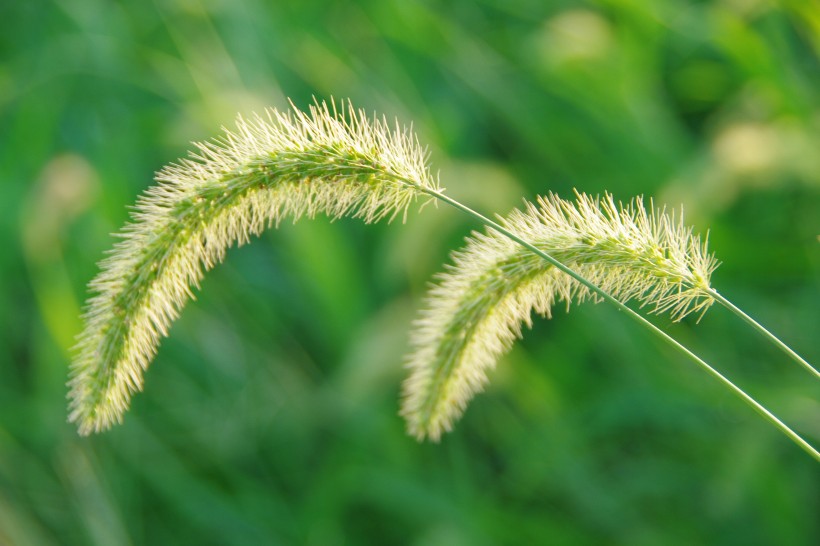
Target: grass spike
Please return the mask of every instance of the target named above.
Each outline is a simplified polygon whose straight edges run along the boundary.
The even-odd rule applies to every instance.
[[[437,180],[428,173],[427,155],[410,132],[354,109],[350,103],[313,103],[308,112],[267,110],[264,116],[238,117],[235,130],[225,129],[221,138],[195,144],[197,152],[159,172],[154,185],[138,198],[131,222],[116,236],[120,239],[100,266],[101,271],[90,284],[91,295],[83,317],[85,326],[78,343],[69,378],[70,419],[83,435],[102,430],[121,420],[133,393],[143,388],[143,376],[159,345],[206,271],[222,261],[229,246],[244,244],[263,230],[279,224],[283,219],[324,214],[330,217],[352,216],[371,222],[404,214],[416,197],[431,198],[420,190],[440,191]]]
[[[412,373],[404,383],[402,414],[407,420],[409,432],[420,439],[427,437],[437,441],[462,413],[471,397],[485,386],[488,371],[522,333],[522,325],[531,326],[531,311],[550,318],[553,306],[562,301],[568,308],[572,302],[600,299],[586,287],[509,238],[490,228],[484,233],[474,233],[463,249],[454,253],[452,266],[440,276],[438,284],[432,289],[411,338],[414,350],[407,362]],[[645,208],[641,198],[619,206],[608,193],[601,200],[577,192],[575,203],[551,194],[499,221],[503,227],[557,259],[620,301],[637,300],[643,305],[650,305],[655,313],[667,312],[677,321],[691,313],[701,314],[714,302],[709,291],[709,278],[717,263],[697,236],[672,214]]]

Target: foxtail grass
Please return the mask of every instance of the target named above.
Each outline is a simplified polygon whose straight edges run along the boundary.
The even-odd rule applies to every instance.
[[[324,214],[332,218],[351,216],[370,222],[403,216],[414,201],[440,200],[460,210],[488,227],[486,233],[475,233],[432,290],[414,330],[401,412],[408,422],[408,432],[418,438],[439,439],[461,415],[471,397],[487,383],[487,373],[531,321],[532,311],[549,318],[554,305],[593,300],[610,302],[701,367],[817,460],[820,454],[801,437],[723,375],[625,303],[631,300],[678,320],[692,313],[700,315],[718,300],[816,375],[814,368],[710,286],[709,278],[717,263],[702,240],[672,214],[645,208],[640,198],[619,206],[609,194],[600,199],[577,193],[574,203],[551,194],[496,222],[445,195],[429,169],[426,154],[412,132],[344,105],[315,103],[308,112],[268,110],[264,116],[237,120],[237,128],[210,142],[196,144],[197,153],[160,171],[156,184],[140,197],[129,223],[93,281],[69,382],[69,418],[83,435],[103,430],[121,421],[133,394],[143,388],[143,377],[161,342],[207,271],[223,260],[228,247],[242,244],[281,221]]]
[[[288,113],[271,110],[250,120],[239,118],[236,129],[213,141],[196,144],[198,152],[177,164],[168,166],[157,175],[157,183],[138,200],[131,222],[118,235],[120,240],[100,266],[102,272],[89,284],[92,294],[83,317],[85,325],[70,372],[70,420],[78,425],[81,435],[102,430],[121,420],[133,393],[143,388],[143,375],[170,326],[199,285],[205,271],[222,261],[230,245],[247,243],[253,236],[283,220],[323,214],[333,218],[352,216],[371,222],[403,214],[416,197],[430,198],[419,189],[439,190],[438,181],[430,175],[425,154],[413,134],[398,127],[391,129],[383,118],[371,120],[348,104],[337,111],[335,103],[312,105],[308,114],[294,109]]]
[[[487,372],[522,334],[521,325],[532,326],[532,312],[550,318],[554,304],[599,300],[599,294],[503,234],[490,228],[486,233],[475,233],[463,250],[453,253],[453,264],[432,289],[411,338],[414,351],[409,360],[410,376],[405,382],[402,414],[407,420],[410,433],[419,438],[429,437],[437,440],[461,414],[470,398],[487,383]],[[714,301],[708,292],[710,276],[717,264],[698,237],[680,221],[662,211],[646,211],[640,198],[619,207],[610,194],[599,200],[579,193],[573,203],[553,195],[538,199],[538,205],[528,203],[524,212],[515,211],[500,225],[545,252],[621,302],[637,299],[656,313],[668,312],[677,321],[691,313],[702,314]]]

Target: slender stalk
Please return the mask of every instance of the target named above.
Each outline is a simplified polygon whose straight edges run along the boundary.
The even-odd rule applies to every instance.
[[[817,461],[820,462],[820,453],[804,439],[734,383],[698,356],[645,318],[545,252],[519,237],[496,222],[461,203],[435,190],[426,188],[417,188],[421,191],[454,207],[470,215],[482,223],[523,246],[588,288],[603,299],[612,304],[645,327],[658,337],[688,357],[725,386]],[[734,306],[715,292],[716,299],[725,305]],[[741,315],[754,322],[744,314]],[[764,332],[769,333],[761,327]]]
[[[730,301],[713,289],[707,289],[708,294],[721,304],[750,325],[761,334],[784,352],[792,359],[811,373],[816,378],[820,378],[820,372],[777,337]]]

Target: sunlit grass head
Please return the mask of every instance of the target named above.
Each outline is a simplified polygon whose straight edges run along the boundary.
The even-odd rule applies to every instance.
[[[453,266],[439,276],[439,283],[432,289],[412,337],[414,351],[409,360],[410,376],[405,382],[402,414],[407,419],[409,432],[420,439],[427,437],[437,440],[463,412],[470,398],[487,384],[487,373],[522,333],[522,325],[531,326],[531,312],[550,317],[555,304],[599,299],[585,286],[509,238],[490,228],[486,233],[475,233],[463,250],[453,253]],[[716,264],[705,244],[679,220],[662,211],[646,210],[640,198],[619,207],[608,194],[602,200],[578,193],[574,202],[551,195],[510,214],[501,224],[514,234],[538,247],[621,301],[635,299],[659,312],[669,312],[676,321],[691,313],[702,313],[714,302],[708,292],[710,275]]]
[[[156,184],[138,199],[132,222],[118,234],[119,240],[90,285],[91,293],[84,316],[85,325],[71,369],[70,392],[70,420],[77,424],[82,434],[101,430],[120,420],[134,392],[143,388],[143,374],[157,351],[158,344],[198,285],[205,271],[222,261],[229,246],[243,243],[284,219],[323,214],[333,218],[349,215],[370,222],[402,214],[423,191],[440,189],[427,168],[427,156],[412,133],[397,126],[391,128],[384,119],[371,119],[348,104],[337,107],[334,102],[313,104],[308,112],[268,110],[263,116],[238,120],[235,129],[214,140],[197,144],[197,153],[159,172]]]

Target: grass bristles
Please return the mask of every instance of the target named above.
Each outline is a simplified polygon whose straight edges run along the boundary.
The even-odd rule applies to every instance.
[[[531,311],[549,317],[554,304],[599,299],[586,287],[498,231],[489,228],[486,234],[476,233],[463,250],[453,253],[453,264],[431,291],[411,339],[414,349],[408,363],[411,374],[404,384],[402,414],[407,420],[409,432],[418,438],[438,439],[462,413],[470,398],[484,387],[487,372],[521,334],[521,324],[531,325]],[[646,211],[640,198],[621,207],[607,194],[602,200],[579,194],[573,203],[552,195],[526,207],[525,212],[515,211],[500,225],[569,267],[622,302],[635,299],[678,320],[691,313],[702,313],[714,302],[708,292],[710,275],[717,264],[702,241],[679,221],[663,211]]]
[[[294,108],[289,114],[270,109],[265,116],[238,120],[236,128],[215,141],[196,144],[198,153],[157,173],[157,183],[138,200],[132,222],[118,234],[120,238],[89,287],[92,292],[83,318],[85,324],[70,373],[70,420],[77,424],[80,434],[100,431],[121,420],[133,393],[143,388],[143,374],[157,350],[157,346],[207,270],[221,262],[232,243],[241,244],[284,219],[324,214],[330,217],[353,216],[369,222],[402,214],[416,197],[431,198],[419,190],[439,191],[438,184],[427,169],[427,155],[412,134],[398,127],[391,129],[384,120],[370,120],[347,104],[338,110],[334,104],[316,103],[307,114]]]

